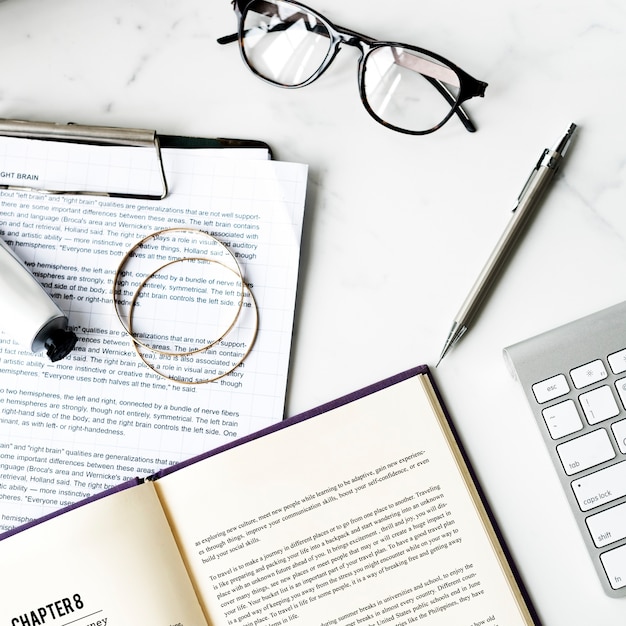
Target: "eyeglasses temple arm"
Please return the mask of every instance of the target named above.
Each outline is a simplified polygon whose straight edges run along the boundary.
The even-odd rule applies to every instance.
[[[317,25],[311,27],[306,18],[307,16],[302,13],[294,12],[286,18],[283,17],[284,23],[274,25],[269,32],[274,32],[288,29],[291,23],[299,21],[300,17],[310,32],[317,32],[323,35],[328,35],[326,29]],[[265,14],[269,16],[277,15],[276,6],[270,2],[266,3],[262,2],[256,2],[259,6],[259,10],[265,5]],[[221,37],[217,39],[217,43],[221,45],[232,43],[238,40],[238,35],[237,33]],[[233,0],[232,3],[236,8],[237,0]],[[241,6],[240,11],[244,8]]]
[[[482,96],[487,85],[481,81],[477,81],[468,75],[456,73],[456,77],[460,82],[465,79],[470,86],[471,93],[467,93],[460,102],[458,98],[446,86],[445,82],[427,72],[423,71],[408,60],[416,60],[410,55],[399,54],[394,46],[392,53],[396,64],[407,69],[418,73],[434,87],[453,109],[455,113],[469,132],[474,132],[477,130],[467,113],[461,105],[461,102],[475,96]],[[451,74],[453,70],[449,70]]]
[[[232,43],[236,42],[238,39],[238,35],[239,34],[235,33],[234,34],[223,36],[217,39],[217,43],[221,45]]]
[[[288,30],[295,20],[293,15],[289,20],[272,26],[267,32],[278,32]],[[324,27],[317,25],[312,26],[305,22],[307,30],[310,32],[319,34],[327,37],[329,36],[328,32]],[[221,37],[217,39],[217,43],[222,45],[232,43],[237,41],[240,36],[236,33],[230,35]]]
[[[437,90],[451,106],[455,106],[456,99],[443,83],[431,77],[425,76],[423,75]],[[454,111],[466,129],[470,132],[476,132],[477,129],[467,113],[461,105],[457,105]]]

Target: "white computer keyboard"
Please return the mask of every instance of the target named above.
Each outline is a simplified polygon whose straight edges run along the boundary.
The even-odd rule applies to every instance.
[[[626,301],[506,348],[504,353],[511,370],[522,386],[542,434],[605,591],[612,596],[626,596]]]

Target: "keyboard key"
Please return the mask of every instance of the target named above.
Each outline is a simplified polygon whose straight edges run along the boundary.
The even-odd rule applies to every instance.
[[[626,495],[626,461],[623,461],[573,481],[571,484],[575,496],[582,511],[588,511],[602,504],[610,502]]]
[[[601,360],[596,360],[594,361],[574,369],[570,371],[570,375],[577,390],[604,379],[608,376],[605,366]]]
[[[542,411],[543,416],[551,436],[554,439],[558,439],[573,433],[583,428],[583,424],[580,418],[574,402],[570,399],[547,408]]]
[[[560,374],[540,382],[533,385],[532,389],[538,403],[542,404],[549,401],[569,393],[570,389],[564,374]]]
[[[626,378],[623,378],[615,382],[615,385],[619,395],[622,403],[625,408],[626,406]]]
[[[626,537],[626,503],[624,503],[591,516],[587,518],[586,522],[595,545],[598,547],[603,547],[620,540]]]
[[[607,359],[613,373],[618,374],[622,373],[626,371],[626,349],[624,349],[610,355]]]
[[[618,415],[620,411],[609,386],[605,385],[592,391],[581,394],[579,398],[582,407],[588,422],[592,425]]]
[[[603,429],[602,428],[574,439],[560,445],[556,448],[566,473],[570,475],[583,471],[615,457],[615,453],[607,432]]]
[[[615,422],[612,426],[613,433],[616,439],[620,452],[626,454],[626,420],[620,420],[622,421]]]
[[[626,587],[626,546],[622,546],[601,555],[600,558],[607,574],[611,587],[616,590]]]

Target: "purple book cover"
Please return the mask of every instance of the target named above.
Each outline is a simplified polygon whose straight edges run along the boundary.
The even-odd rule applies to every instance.
[[[443,407],[443,403],[429,371],[428,366],[421,365],[372,384],[315,408],[294,416],[261,430],[161,470],[148,478],[135,478],[96,494],[30,522],[0,534],[0,541],[6,538],[65,513],[110,495],[133,487],[140,484],[146,480],[155,480],[227,450],[309,419],[359,399],[412,377],[422,374],[429,375],[437,396]]]

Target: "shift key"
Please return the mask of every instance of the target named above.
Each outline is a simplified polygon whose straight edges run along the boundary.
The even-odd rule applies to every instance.
[[[582,511],[587,511],[604,504],[620,498],[626,495],[626,460],[573,481],[571,485],[575,496]]]

